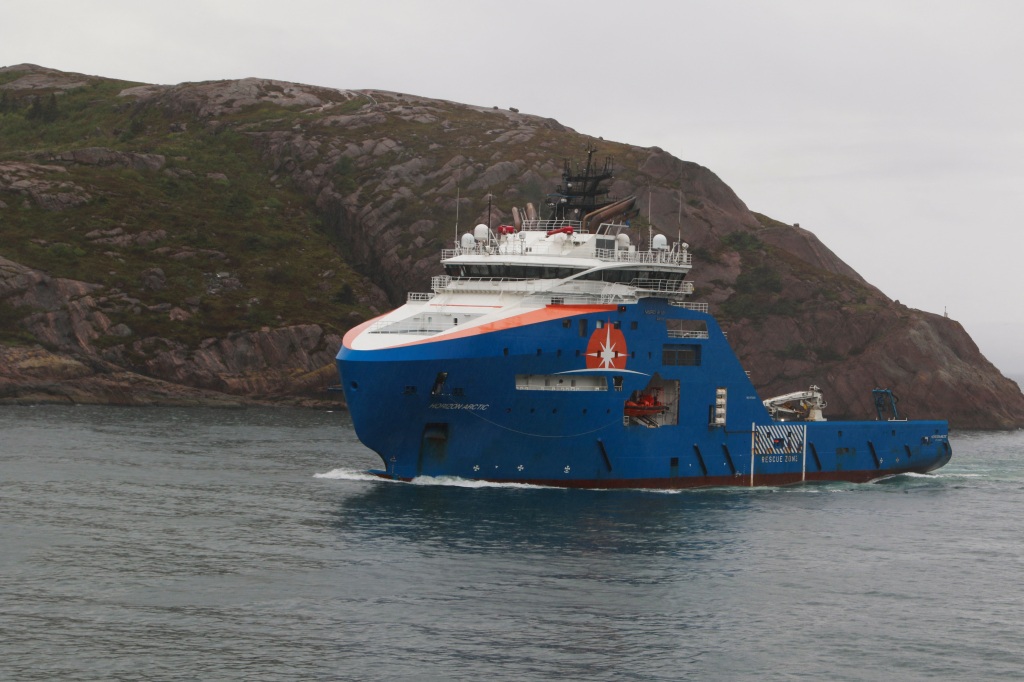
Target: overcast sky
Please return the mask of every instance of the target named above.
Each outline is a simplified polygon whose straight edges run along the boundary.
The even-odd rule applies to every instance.
[[[1024,294],[1018,278],[1024,247],[1024,3],[1016,0],[689,0],[631,1],[487,0],[290,0],[286,2],[49,0],[7,4],[0,27],[0,66],[26,62],[63,70],[152,83],[262,77],[341,88],[378,88],[479,105],[507,107],[556,119],[582,133],[643,146],[656,146],[712,169],[754,210],[810,230],[869,281],[906,305],[960,320],[988,358],[1006,374],[1024,377]]]

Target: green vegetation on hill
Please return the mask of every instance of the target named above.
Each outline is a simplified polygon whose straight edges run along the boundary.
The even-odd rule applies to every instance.
[[[293,186],[289,176],[274,180],[243,129],[247,125],[268,129],[288,128],[302,113],[278,106],[256,106],[211,125],[155,107],[141,107],[118,95],[129,83],[95,79],[88,85],[66,92],[4,90],[0,108],[0,163],[39,164],[31,173],[32,180],[51,183],[51,192],[77,192],[88,200],[58,211],[46,210],[25,193],[0,192],[0,255],[55,276],[104,285],[98,296],[121,293],[140,304],[109,311],[113,322],[124,322],[136,337],[160,336],[193,345],[203,338],[269,326],[316,322],[339,331],[367,313],[354,294],[360,282],[323,230],[312,200]],[[92,146],[128,153],[162,154],[167,161],[158,170],[136,169],[120,164],[98,165],[53,160],[55,154]],[[56,113],[45,118],[32,115],[34,103],[56,101]],[[192,313],[188,320],[171,321],[167,308],[176,306]],[[0,85],[12,82],[20,73],[0,73]],[[28,342],[27,335],[9,334],[3,340]],[[0,310],[5,318],[16,316],[11,310]]]
[[[791,227],[761,214],[754,213],[763,228],[759,233],[745,232],[734,232],[723,237],[716,252],[708,254],[709,260],[719,262],[722,251],[731,250],[739,253],[743,261],[743,271],[738,275],[734,285],[734,293],[721,305],[720,316],[725,322],[746,319],[759,323],[769,316],[795,317],[807,312],[824,308],[832,308],[841,303],[867,310],[884,308],[889,304],[878,292],[849,277],[833,273],[811,264],[786,250],[768,243],[768,235],[774,230],[790,231]]]

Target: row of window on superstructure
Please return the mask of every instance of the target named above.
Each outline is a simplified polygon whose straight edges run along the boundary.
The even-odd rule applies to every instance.
[[[500,264],[445,264],[446,274],[452,277],[473,277],[523,279],[564,279],[582,272],[589,267],[576,268],[561,266],[550,266],[498,263]],[[643,270],[610,268],[593,271],[577,278],[581,281],[599,281],[611,283],[629,283],[635,280],[659,280],[674,282],[682,280],[686,273]]]

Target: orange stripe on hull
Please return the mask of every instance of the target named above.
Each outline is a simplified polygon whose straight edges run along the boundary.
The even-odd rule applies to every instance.
[[[352,328],[344,334],[342,343],[343,347],[352,349],[352,342],[356,337],[373,324],[384,317],[383,315],[366,321]]]

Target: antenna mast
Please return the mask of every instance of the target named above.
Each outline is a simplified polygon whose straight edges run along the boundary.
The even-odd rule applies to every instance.
[[[459,243],[458,225],[459,221],[460,188],[457,184],[457,196],[456,209],[455,232],[455,242],[457,246]]]
[[[653,224],[652,201],[653,192],[650,183],[648,186],[648,221],[649,235],[648,248],[650,248],[653,243]]]

